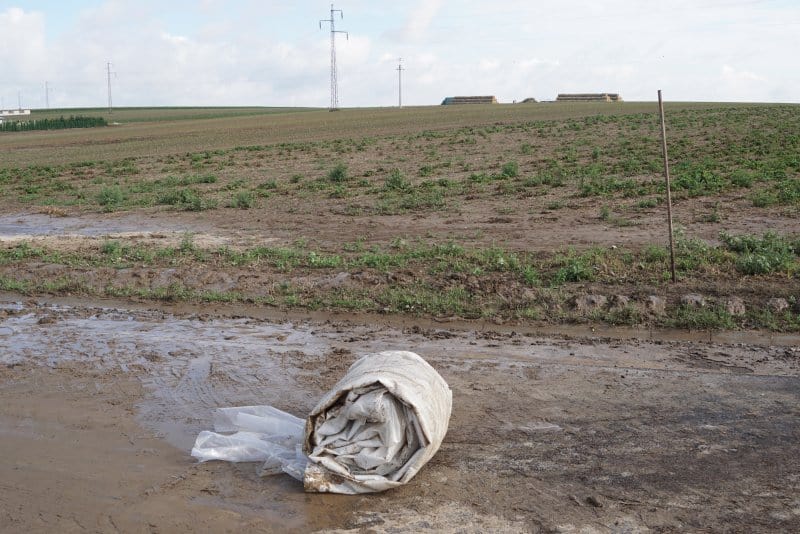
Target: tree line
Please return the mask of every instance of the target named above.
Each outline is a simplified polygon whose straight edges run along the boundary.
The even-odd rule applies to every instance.
[[[44,119],[24,121],[7,121],[0,123],[0,131],[7,132],[14,132],[34,130],[50,130],[74,128],[86,128],[104,126],[108,125],[107,120],[101,117],[71,116],[67,118],[62,117],[55,119]]]

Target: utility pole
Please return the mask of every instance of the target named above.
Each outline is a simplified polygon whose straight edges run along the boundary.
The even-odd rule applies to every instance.
[[[111,76],[113,73],[116,77],[116,72],[111,72],[111,62],[107,62],[107,76],[108,98],[108,111],[110,115],[112,112],[112,101],[111,80]]]
[[[22,103],[21,96],[21,91],[18,91],[18,110],[20,111],[22,110],[22,106],[21,101]]]
[[[398,107],[401,108],[402,106],[402,71],[404,70],[402,66],[402,58],[398,58],[398,65],[397,69],[398,73]]]
[[[335,5],[331,4],[330,19],[324,19],[319,21],[319,26],[322,30],[322,22],[326,22],[330,23],[331,57],[331,72],[330,76],[331,92],[330,98],[331,98],[329,111],[337,111],[339,103],[338,100],[338,92],[337,69],[336,59],[335,36],[336,33],[344,33],[349,41],[349,34],[345,31],[337,31],[335,28],[335,12],[339,12],[342,20],[343,14],[342,10],[333,9]]]
[[[46,109],[49,109],[49,94],[50,90],[48,81],[45,81],[45,95]]]

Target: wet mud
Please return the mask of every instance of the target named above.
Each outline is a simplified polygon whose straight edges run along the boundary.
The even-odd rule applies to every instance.
[[[796,531],[800,526],[800,461],[795,451],[800,435],[800,350],[788,345],[579,337],[413,325],[386,325],[337,319],[266,318],[121,307],[99,308],[88,303],[58,304],[0,299],[0,481],[0,531],[100,531],[211,530],[383,532],[451,531],[486,532],[578,532],[724,530]],[[302,417],[360,354],[387,349],[415,350],[435,366],[453,388],[454,408],[450,429],[441,450],[410,485],[384,494],[352,497],[306,494],[290,477],[258,478],[255,464],[195,463],[188,453],[197,431],[210,428],[214,407],[267,403]]]

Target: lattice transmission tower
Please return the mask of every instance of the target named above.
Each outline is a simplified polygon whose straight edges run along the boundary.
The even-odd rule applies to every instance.
[[[108,102],[108,111],[111,115],[113,111],[112,100],[112,75],[116,78],[116,73],[111,70],[112,66],[112,62],[107,62],[107,80]]]
[[[330,19],[324,19],[319,21],[319,26],[322,30],[322,22],[328,22],[330,26],[331,56],[330,89],[330,106],[329,111],[336,111],[339,109],[336,53],[335,38],[337,33],[344,33],[349,41],[349,36],[348,32],[335,29],[335,13],[340,12],[340,18],[343,19],[343,11],[335,9],[333,4],[331,4]]]

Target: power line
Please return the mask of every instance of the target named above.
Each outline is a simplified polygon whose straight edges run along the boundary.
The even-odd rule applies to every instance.
[[[330,107],[329,111],[337,111],[339,106],[338,97],[338,91],[337,68],[336,60],[335,33],[344,33],[349,41],[349,34],[345,31],[337,31],[335,28],[335,12],[339,12],[342,20],[344,11],[335,9],[333,4],[331,4],[330,19],[324,19],[319,21],[319,27],[322,28],[322,22],[326,22],[330,23],[331,57],[331,64],[330,85],[331,83]]]

